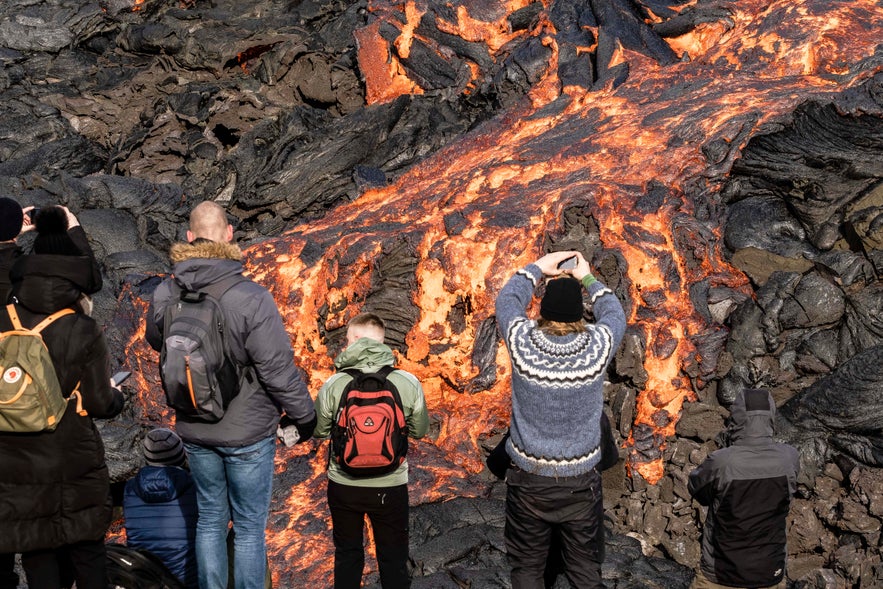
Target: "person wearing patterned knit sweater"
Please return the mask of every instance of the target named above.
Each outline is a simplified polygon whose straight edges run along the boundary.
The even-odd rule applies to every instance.
[[[603,587],[600,571],[604,555],[603,505],[598,464],[601,457],[600,415],[603,409],[603,385],[605,372],[624,335],[627,319],[616,295],[592,276],[589,264],[578,251],[552,252],[517,272],[502,289],[496,301],[496,317],[512,364],[512,397],[511,436],[506,447],[513,464],[507,475],[505,539],[513,589],[534,589],[543,587],[543,574],[553,530],[560,536],[566,577],[572,586],[584,589]],[[534,292],[544,279],[548,277],[540,307],[541,318],[536,322],[525,315]],[[584,320],[583,290],[591,301],[595,323],[587,324]],[[569,270],[558,269],[563,261],[576,257],[576,266]]]

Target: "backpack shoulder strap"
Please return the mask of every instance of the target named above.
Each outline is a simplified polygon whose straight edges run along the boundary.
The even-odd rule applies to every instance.
[[[186,293],[194,293],[192,292],[204,293],[219,302],[223,295],[235,285],[249,280],[240,274],[235,274],[214,283],[205,286],[196,290],[189,290],[174,278],[173,283],[180,289],[182,297]]]
[[[56,320],[63,316],[71,314],[75,314],[75,310],[68,308],[62,309],[50,315],[44,319],[33,328],[33,331],[38,333],[47,327]]]
[[[6,308],[8,315],[13,326],[13,329],[19,331],[24,329],[21,323],[16,309],[13,304],[9,304]]]
[[[73,309],[67,308],[58,311],[46,317],[34,327],[29,330],[38,333],[39,333],[56,320],[63,316],[76,313]],[[22,324],[14,305],[10,303],[7,307],[7,311],[10,319],[15,330],[28,330]]]
[[[383,379],[388,384],[388,389],[393,395],[396,405],[403,410],[404,406],[399,392],[396,386],[388,380],[388,376],[397,369],[391,365],[386,365],[374,372],[363,372],[355,368],[344,369],[339,371],[347,374],[351,376],[353,381],[362,376],[377,376]],[[346,393],[349,388],[351,383],[347,383],[340,397],[339,406],[339,410],[342,410],[346,403]]]
[[[356,368],[350,368],[339,370],[341,372],[350,375],[354,380],[363,375],[378,375],[384,379],[386,379],[395,369],[395,367],[391,365],[386,365],[374,372],[364,372]]]

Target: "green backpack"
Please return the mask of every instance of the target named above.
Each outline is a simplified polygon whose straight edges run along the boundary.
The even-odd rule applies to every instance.
[[[41,335],[42,330],[60,317],[75,313],[72,309],[63,309],[45,318],[33,328],[23,327],[14,305],[5,307],[14,329],[0,333],[0,404],[0,432],[29,433],[54,430],[66,410],[67,402],[62,393],[51,357]],[[78,398],[78,412],[83,414],[79,391],[75,390],[71,396]]]

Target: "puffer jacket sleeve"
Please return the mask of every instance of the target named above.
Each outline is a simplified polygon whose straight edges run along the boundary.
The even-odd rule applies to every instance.
[[[315,419],[314,405],[300,371],[293,361],[294,353],[281,316],[272,297],[268,291],[262,289],[253,296],[245,319],[247,323],[246,335],[244,343],[246,353],[264,390],[281,406],[287,416],[298,424],[304,424]]]
[[[76,226],[68,230],[68,235],[81,251],[85,255],[89,257],[91,261],[91,271],[89,275],[86,279],[86,283],[81,286],[84,293],[88,295],[94,294],[101,290],[103,282],[101,272],[96,259],[85,232],[81,226]]]
[[[87,348],[80,385],[84,408],[92,418],[112,418],[120,413],[124,405],[124,397],[121,391],[110,386],[110,364],[108,348],[103,332],[93,321],[94,336]]]

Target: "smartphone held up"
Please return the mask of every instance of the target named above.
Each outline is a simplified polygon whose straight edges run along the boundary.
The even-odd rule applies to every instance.
[[[121,371],[114,374],[111,378],[111,386],[117,387],[121,384],[127,379],[131,376],[131,372],[127,371]]]

